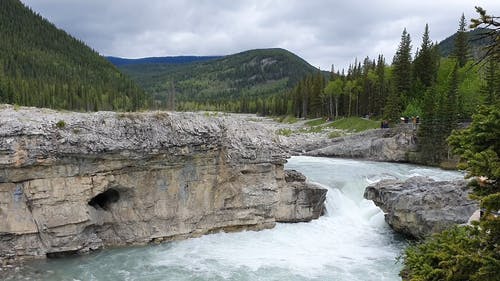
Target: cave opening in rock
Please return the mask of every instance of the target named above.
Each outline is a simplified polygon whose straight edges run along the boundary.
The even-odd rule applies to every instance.
[[[70,257],[73,256],[77,256],[78,254],[78,250],[67,250],[69,251],[52,252],[46,253],[46,257],[49,258],[53,259]]]
[[[115,189],[111,188],[97,195],[91,199],[88,203],[91,207],[92,206],[97,209],[100,208],[106,210],[108,210],[111,203],[115,203],[116,202],[120,199],[120,195],[118,191]]]

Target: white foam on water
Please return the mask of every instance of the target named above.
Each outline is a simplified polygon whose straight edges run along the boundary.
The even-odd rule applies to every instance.
[[[367,162],[348,160],[302,157],[293,157],[286,167],[301,170],[312,180],[329,189],[326,202],[327,214],[319,219],[309,223],[289,224],[279,224],[275,229],[259,232],[248,232],[232,234],[218,234],[172,244],[170,250],[157,252],[157,264],[165,266],[181,266],[185,264],[196,264],[195,270],[203,266],[203,271],[214,267],[214,263],[207,263],[207,258],[212,257],[218,272],[227,271],[223,276],[230,277],[233,272],[240,270],[256,271],[267,268],[279,268],[284,269],[294,276],[302,276],[306,278],[328,277],[337,280],[383,280],[399,280],[398,273],[400,265],[395,264],[395,258],[399,255],[404,243],[396,238],[385,222],[383,214],[373,203],[362,198],[362,193],[367,185],[386,178],[406,178],[414,175],[431,176],[437,179],[456,178],[461,174],[431,169],[424,169],[409,165]]]
[[[396,258],[405,246],[405,241],[394,234],[385,222],[383,213],[370,201],[363,199],[362,194],[366,186],[382,179],[393,178],[403,179],[415,175],[432,177],[438,180],[458,178],[463,174],[408,165],[337,159],[305,157],[292,157],[285,168],[296,169],[304,173],[308,179],[328,188],[326,205],[327,215],[308,223],[279,224],[273,229],[258,232],[222,233],[207,235],[199,238],[140,248],[104,251],[100,254],[63,262],[58,265],[54,265],[58,276],[70,276],[85,280],[285,280],[337,280],[342,281],[391,280],[401,280],[398,275],[401,265],[396,263]]]

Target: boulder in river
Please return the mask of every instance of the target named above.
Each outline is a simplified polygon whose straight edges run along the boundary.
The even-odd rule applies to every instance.
[[[286,186],[280,190],[280,198],[276,214],[276,222],[287,222],[291,223],[298,222],[306,222],[320,217],[324,212],[324,206],[323,202],[325,202],[327,190],[319,185],[307,182],[305,176],[299,172],[294,170],[285,170],[285,178]]]
[[[412,177],[405,181],[397,180],[383,180],[370,186],[366,187],[364,195],[366,199],[371,200],[384,211],[386,222],[397,232],[419,239],[444,230],[454,225],[466,223],[471,216],[478,208],[478,204],[474,201],[468,198],[469,192],[466,180],[448,181],[436,181],[427,177]]]

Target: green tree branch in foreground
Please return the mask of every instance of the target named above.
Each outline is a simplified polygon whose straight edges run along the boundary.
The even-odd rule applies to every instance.
[[[454,131],[448,140],[454,151],[463,158],[462,168],[466,169],[469,177],[477,177],[470,183],[475,198],[479,199],[484,212],[479,223],[468,226],[458,226],[429,238],[422,243],[408,247],[403,256],[405,265],[401,273],[403,280],[416,281],[439,280],[462,281],[489,281],[500,280],[500,219],[497,214],[500,207],[500,191],[499,187],[500,167],[499,153],[500,143],[500,109],[492,106],[488,107],[484,106],[473,117],[473,122],[466,130]]]
[[[427,239],[421,243],[408,247],[403,255],[404,267],[401,273],[403,280],[412,281],[442,280],[457,281],[500,281],[500,217],[497,213],[500,209],[500,189],[499,185],[500,171],[500,108],[497,102],[486,106],[481,106],[473,116],[473,120],[469,127],[463,130],[454,131],[448,139],[449,145],[453,148],[453,152],[459,155],[462,159],[461,168],[467,170],[467,177],[474,179],[469,183],[473,191],[473,196],[480,201],[483,213],[479,221],[467,226],[457,226]],[[479,19],[473,20],[473,25],[500,26],[495,17],[488,16],[482,8],[476,8],[480,15]],[[499,51],[500,42],[498,33],[494,33],[495,39],[492,44],[498,47],[489,47],[488,60],[500,61],[500,56],[492,54]]]

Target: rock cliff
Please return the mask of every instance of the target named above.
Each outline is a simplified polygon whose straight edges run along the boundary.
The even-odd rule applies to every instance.
[[[367,131],[360,133],[332,139],[330,144],[325,147],[307,152],[306,155],[313,156],[339,157],[350,158],[359,158],[378,161],[401,162],[407,162],[411,161],[411,152],[416,150],[415,132],[411,127],[405,126],[386,129],[376,129]]]
[[[111,112],[81,113],[57,112],[51,110],[0,106],[0,260],[34,257],[48,257],[86,252],[108,246],[138,244],[191,237],[218,231],[256,230],[273,227],[277,221],[307,221],[318,217],[322,211],[326,190],[295,180],[291,182],[285,181],[284,164],[287,156],[274,141],[273,134],[258,124],[251,124],[242,120],[191,113],[152,112],[146,113],[115,113]]]
[[[405,181],[391,180],[384,180],[369,186],[365,190],[364,197],[372,201],[385,212],[385,219],[390,226],[396,231],[419,239],[428,236],[433,233],[440,232],[453,225],[467,223],[470,217],[478,207],[476,202],[468,198],[467,182],[463,180],[455,181],[435,181],[429,178],[423,177],[413,177]]]

